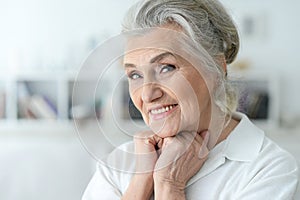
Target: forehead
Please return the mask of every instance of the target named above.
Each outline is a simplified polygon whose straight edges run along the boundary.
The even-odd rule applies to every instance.
[[[125,53],[123,60],[124,63],[129,63],[136,64],[140,63],[149,62],[159,55],[161,55],[170,52],[170,51],[158,49],[150,48],[147,48],[143,49],[139,49],[129,52]]]
[[[159,28],[154,28],[156,29],[147,30],[141,33],[133,33],[132,35],[128,35],[126,39],[125,49],[125,53],[123,57],[124,61],[125,62],[129,60],[150,60],[157,55],[162,53],[169,52],[173,53],[173,49],[179,49],[178,46],[181,36],[182,38],[182,33],[175,31],[171,29]]]

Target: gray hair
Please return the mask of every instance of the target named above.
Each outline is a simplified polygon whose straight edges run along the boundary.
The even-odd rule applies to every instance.
[[[237,55],[239,48],[239,37],[237,29],[232,20],[221,3],[216,0],[141,0],[127,12],[123,22],[123,31],[129,31],[137,29],[159,27],[171,23],[177,23],[191,39],[202,46],[214,60],[216,64],[220,58],[220,55],[224,55],[227,64],[232,63]],[[237,96],[233,88],[227,78],[227,73],[218,65],[214,70],[218,75],[217,84],[225,84],[226,94],[226,99],[220,98],[221,90],[223,88],[217,88],[213,95],[215,103],[226,113],[231,115],[232,112],[236,110],[237,104]]]

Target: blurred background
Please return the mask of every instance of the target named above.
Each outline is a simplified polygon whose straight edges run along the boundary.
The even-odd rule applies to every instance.
[[[52,200],[79,200],[95,169],[96,162],[80,142],[72,118],[87,119],[95,116],[101,121],[107,111],[111,109],[107,95],[113,80],[107,80],[95,99],[86,99],[84,93],[90,86],[88,82],[82,83],[79,88],[83,95],[74,95],[72,104],[73,88],[77,73],[83,61],[98,44],[120,32],[122,18],[126,11],[136,0],[120,0],[116,1],[94,0],[0,0],[0,150],[0,200],[31,200],[35,199]],[[299,17],[300,1],[292,0],[254,0],[245,2],[241,0],[222,0],[238,26],[241,37],[241,49],[237,59],[229,68],[229,74],[240,90],[241,97],[239,109],[247,114],[259,126],[265,130],[267,135],[292,154],[300,163],[300,108],[299,104],[300,68],[298,52],[300,44],[300,24]],[[114,105],[124,113],[120,115],[125,124],[130,115],[138,121],[140,117],[132,110],[125,84],[117,92],[119,101],[114,101]],[[88,136],[92,130],[86,124],[80,128]],[[299,191],[295,199],[300,198]],[[93,109],[97,112],[92,114]]]

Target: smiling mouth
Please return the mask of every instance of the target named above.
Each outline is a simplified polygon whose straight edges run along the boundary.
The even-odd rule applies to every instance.
[[[153,115],[158,115],[171,112],[172,111],[176,108],[178,104],[171,104],[173,105],[162,106],[162,107],[150,110],[150,113]]]

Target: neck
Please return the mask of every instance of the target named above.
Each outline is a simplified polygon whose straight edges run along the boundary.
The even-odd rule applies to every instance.
[[[218,139],[216,145],[218,144],[227,138],[236,126],[237,126],[239,122],[240,121],[231,117],[230,118],[228,117],[229,118],[225,121],[229,120],[227,125],[225,126]]]

